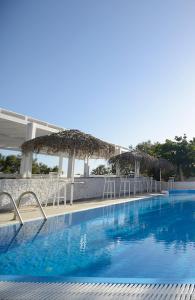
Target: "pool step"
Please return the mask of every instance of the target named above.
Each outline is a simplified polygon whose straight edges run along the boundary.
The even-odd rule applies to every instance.
[[[113,299],[120,300],[132,299],[163,300],[163,299],[170,300],[195,299],[195,284],[108,284],[102,283],[98,284],[94,283],[48,283],[16,282],[6,282],[0,281],[0,300],[44,300],[48,299],[57,300],[88,300],[86,299],[105,300]]]

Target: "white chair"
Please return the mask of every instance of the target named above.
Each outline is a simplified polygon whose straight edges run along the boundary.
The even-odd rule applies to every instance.
[[[168,181],[168,188],[169,190],[174,189],[174,178],[170,177]]]
[[[144,180],[142,176],[140,179],[139,177],[139,193],[141,193],[142,194],[144,190]]]
[[[55,203],[59,200],[57,200],[59,185],[59,178],[58,174],[54,173],[50,173],[49,176],[49,178],[47,180],[47,195],[45,201],[45,206],[47,206],[51,198],[51,200],[53,204],[54,207],[55,205]]]
[[[138,181],[136,177],[135,176],[133,183],[133,194],[136,195],[137,191]]]
[[[153,190],[153,178],[151,176],[150,181],[150,191],[152,194]]]
[[[116,194],[115,189],[116,191],[115,186],[115,180],[113,178],[109,177],[105,177],[104,183],[103,194],[103,199],[104,199],[106,195],[107,198],[111,197],[109,198],[115,198]]]
[[[157,193],[158,189],[157,182],[155,179],[155,193]]]
[[[119,196],[120,198],[122,193],[124,197],[125,197],[127,193],[130,198],[131,193],[131,183],[130,179],[129,179],[125,177],[121,177],[120,180]]]
[[[60,199],[62,203],[63,201],[65,206],[66,205],[67,195],[67,184],[70,184],[70,180],[59,178],[58,179],[57,184],[56,195],[53,202],[53,205],[57,204],[58,207],[60,203]]]
[[[146,179],[146,192],[149,193],[150,183],[149,179],[147,177]]]

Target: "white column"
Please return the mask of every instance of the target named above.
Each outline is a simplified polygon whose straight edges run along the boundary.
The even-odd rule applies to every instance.
[[[21,174],[23,178],[30,178],[32,174],[32,168],[33,154],[32,152],[28,152],[30,153],[22,154],[22,157],[20,169],[20,174]],[[26,129],[26,141],[31,139],[35,138],[36,134],[36,124],[34,123],[28,123]]]
[[[20,167],[20,173],[23,177],[23,175],[25,171],[25,158],[26,158],[25,154],[22,153]]]
[[[73,154],[70,158],[69,156],[68,163],[67,177],[71,179],[71,183],[70,198],[70,205],[74,204],[73,203],[74,189],[74,174],[75,158],[75,154]]]
[[[87,157],[84,161],[84,177],[89,177],[89,160]]]
[[[28,152],[25,156],[25,169],[24,176],[27,178],[31,178],[32,174],[32,166],[33,158],[33,154],[31,151],[29,154]]]
[[[74,169],[75,159],[74,154],[72,157],[71,155],[68,159],[68,163],[67,176],[69,178],[74,178]]]
[[[26,140],[29,140],[35,138],[36,134],[36,124],[34,123],[28,123],[27,125],[26,136]]]
[[[58,174],[62,175],[63,167],[63,156],[61,155],[60,154],[59,159],[58,170]]]

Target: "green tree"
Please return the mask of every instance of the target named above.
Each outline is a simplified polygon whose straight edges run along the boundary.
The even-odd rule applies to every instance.
[[[0,172],[11,174],[18,174],[20,171],[21,156],[19,155],[13,155],[3,156],[1,153],[0,155]],[[56,166],[52,168],[49,167],[45,164],[37,162],[37,159],[33,159],[32,168],[32,173],[35,174],[47,174],[50,172],[58,172],[58,167]]]
[[[110,174],[110,168],[108,168],[104,165],[99,165],[99,166],[92,170],[91,174],[94,175],[105,175]]]
[[[185,134],[182,136],[175,136],[175,139],[173,141],[168,139],[163,143],[157,143],[153,144],[149,141],[141,143],[137,145],[137,149],[144,151],[151,155],[155,156],[159,158],[164,158],[166,159],[175,165],[176,169],[176,178],[180,180],[184,180],[184,177],[189,178],[187,177],[194,176],[195,174],[195,138],[189,141],[188,142],[187,137]]]
[[[11,155],[7,156],[0,155],[0,171],[6,173],[18,173],[20,168],[20,163],[21,159],[20,156]]]
[[[0,172],[3,172],[4,166],[5,158],[1,153],[0,155]]]
[[[193,165],[195,161],[195,157],[192,150],[192,145],[191,143],[187,141],[187,137],[185,134],[182,138],[182,136],[176,136],[174,141],[169,140],[167,139],[164,143],[159,145],[156,149],[156,153],[161,157],[163,157],[167,159],[173,163],[176,167],[176,174],[178,179],[182,181],[184,180],[184,177],[188,177],[192,175],[193,171]]]
[[[152,144],[150,140],[143,142],[138,144],[136,147],[136,149],[149,154],[150,155],[155,156],[155,150],[157,146],[159,143]]]

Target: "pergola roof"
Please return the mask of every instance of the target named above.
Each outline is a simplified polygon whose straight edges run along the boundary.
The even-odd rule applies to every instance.
[[[35,118],[17,113],[4,109],[0,108],[0,148],[3,149],[21,151],[21,145],[28,139],[28,128],[27,128],[29,124],[34,124],[36,128],[35,133],[35,137],[39,137],[53,133],[57,133],[57,132],[65,130],[63,127],[57,126],[44,121],[35,119]],[[115,145],[115,153],[119,153],[122,151],[126,151],[127,149],[118,145]],[[48,154],[45,148],[40,151],[41,154]]]
[[[82,131],[71,129],[73,130],[66,130],[55,133],[48,135],[43,136],[32,139],[23,143],[21,147],[24,153],[32,152],[39,153],[56,154],[60,154],[66,156],[70,156],[74,155],[76,158],[83,159],[87,157],[100,158],[104,158],[106,159],[110,157],[115,154],[115,147],[114,145],[101,140],[92,136],[92,135],[81,132]]]
[[[0,108],[0,148],[2,149],[15,150],[17,151],[21,149],[20,147],[22,143],[26,140],[27,129],[27,125],[30,123],[34,123],[36,126],[36,136],[40,136],[63,130],[63,128],[31,117],[20,114]]]

